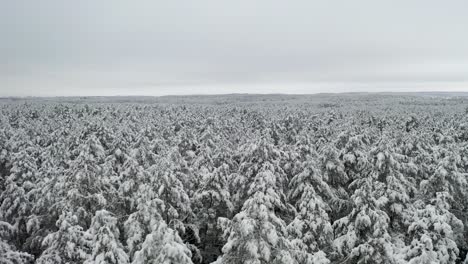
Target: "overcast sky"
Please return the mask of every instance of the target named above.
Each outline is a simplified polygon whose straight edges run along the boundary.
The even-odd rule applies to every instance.
[[[244,0],[228,1],[138,0],[84,0],[74,1],[52,0],[31,1],[21,0],[0,0],[0,96],[105,95],[148,95],[226,93],[305,93],[361,91],[468,91],[468,1],[395,0],[389,1],[368,0],[364,1],[276,1]]]

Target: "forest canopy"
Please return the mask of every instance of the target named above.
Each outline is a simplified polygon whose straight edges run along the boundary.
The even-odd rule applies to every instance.
[[[0,99],[0,264],[37,263],[153,263],[157,264],[202,263],[230,264],[297,263],[403,263],[414,264],[437,263],[468,263],[468,98],[461,97],[418,95],[349,94],[344,95],[290,96],[279,95],[251,96],[246,95],[143,98],[90,98]]]

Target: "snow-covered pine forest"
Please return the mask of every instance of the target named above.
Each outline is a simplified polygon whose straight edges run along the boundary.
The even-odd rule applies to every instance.
[[[467,263],[468,239],[468,98],[412,95],[356,95],[331,96],[233,96],[149,98],[3,99],[0,103],[0,264],[35,263],[135,263],[173,264],[204,263],[229,264],[252,263],[320,264],[333,263]]]

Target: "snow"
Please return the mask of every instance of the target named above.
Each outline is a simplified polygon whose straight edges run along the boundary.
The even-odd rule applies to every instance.
[[[227,264],[250,263],[419,263],[455,263],[467,258],[461,254],[467,251],[468,161],[466,98],[441,99],[401,95],[356,94],[344,97],[340,95],[300,96],[246,96],[238,101],[214,98],[144,99],[147,103],[127,102],[122,104],[101,98],[36,99],[0,100],[0,262],[23,263],[208,263]]]

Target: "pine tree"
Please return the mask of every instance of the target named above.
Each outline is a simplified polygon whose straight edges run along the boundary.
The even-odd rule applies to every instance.
[[[454,149],[451,151],[445,149],[442,153],[443,156],[437,165],[437,168],[433,174],[426,180],[421,181],[420,186],[423,193],[430,198],[434,198],[437,192],[447,192],[453,199],[450,201],[453,202],[452,206],[460,210],[464,210],[466,205],[462,201],[468,200],[468,181],[465,175],[461,171],[460,166],[461,158]]]
[[[290,188],[289,201],[295,203],[297,210],[296,218],[288,225],[288,231],[295,244],[304,244],[299,246],[304,252],[313,253],[322,250],[329,252],[331,251],[331,242],[333,231],[328,214],[330,209],[326,201],[331,199],[332,193],[328,185],[322,178],[313,158],[309,157],[306,163],[304,161],[304,170],[300,173],[293,177],[290,183]]]
[[[134,212],[137,205],[136,201],[135,194],[138,194],[138,190],[140,185],[145,183],[149,181],[149,176],[147,171],[143,167],[139,165],[135,157],[129,156],[123,165],[122,171],[119,176],[119,180],[120,184],[118,187],[118,192],[121,197],[122,205],[122,210],[127,214]]]
[[[149,168],[148,172],[151,176],[149,185],[156,187],[156,195],[164,204],[164,210],[160,212],[161,215],[166,223],[172,228],[179,230],[183,233],[184,231],[184,225],[183,221],[193,215],[191,208],[190,200],[180,179],[176,175],[173,170],[172,164],[163,159],[159,159],[157,164]]]
[[[273,165],[264,164],[260,171],[255,177],[255,179],[250,186],[248,193],[249,198],[245,202],[241,212],[235,215],[228,231],[230,234],[227,242],[223,248],[223,255],[215,262],[221,264],[254,263],[295,263],[291,250],[292,247],[286,237],[286,223],[276,215],[275,211],[284,207],[284,205],[276,188],[277,183],[276,178],[272,171],[274,169]]]
[[[30,198],[30,193],[34,188],[34,184],[39,176],[37,176],[38,170],[35,158],[36,149],[29,142],[24,145],[21,145],[17,153],[12,154],[11,163],[10,175],[6,177],[5,183],[5,188],[0,195],[0,219],[13,225],[16,230],[16,241],[17,246],[22,246],[25,242],[28,236],[26,228],[27,217],[30,215],[33,204]]]
[[[65,173],[66,160],[68,159],[69,154],[65,151],[67,138],[62,136],[58,131],[55,135],[51,135],[51,140],[58,136],[58,140],[51,141],[49,146],[43,150],[38,158],[40,165],[36,174],[41,176],[36,178],[34,184],[34,188],[28,192],[28,197],[32,204],[29,216],[27,217],[26,230],[29,236],[24,243],[23,248],[37,257],[42,253],[42,241],[48,234],[56,230],[56,223],[62,213],[63,207],[61,204],[64,200],[60,194],[64,191],[60,189],[60,179]]]
[[[91,222],[91,218],[94,216],[94,212],[107,206],[108,200],[104,195],[112,193],[108,191],[111,187],[103,173],[102,164],[104,160],[105,156],[104,150],[102,146],[94,135],[89,135],[86,141],[78,146],[76,158],[70,162],[69,168],[64,176],[60,178],[57,186],[61,196],[65,198],[62,201],[62,206],[73,212],[78,218],[79,223],[84,229],[88,228]]]
[[[347,191],[347,187],[349,179],[345,171],[345,167],[343,163],[339,159],[338,150],[333,146],[326,145],[320,152],[320,164],[321,174],[326,183],[329,185],[333,193],[332,200],[330,201],[330,205],[332,210],[332,214],[330,216],[333,221],[341,217],[346,214],[349,210],[350,205],[349,200],[349,195]]]
[[[79,224],[78,217],[69,212],[64,211],[57,222],[58,230],[47,235],[43,241],[43,245],[45,249],[35,263],[42,264],[78,263],[82,263],[89,258],[90,246],[91,241],[88,235]]]
[[[459,250],[457,246],[457,241],[460,237],[463,229],[463,223],[449,211],[450,207],[449,203],[451,199],[450,194],[443,192],[437,192],[436,198],[432,199],[430,203],[426,204],[420,200],[416,202],[414,216],[411,224],[408,228],[408,232],[412,239],[411,243],[408,248],[406,254],[406,258],[411,264],[428,263],[439,263],[443,264],[454,263],[458,256]]]
[[[129,263],[128,257],[122,245],[119,240],[120,233],[117,224],[117,219],[105,210],[101,210],[96,212],[96,213],[92,220],[91,226],[87,231],[92,239],[92,253],[85,263],[88,264],[122,264]]]
[[[151,233],[152,227],[156,226],[162,219],[161,213],[164,209],[164,202],[157,198],[156,195],[151,187],[147,185],[140,185],[138,192],[138,197],[136,201],[136,211],[130,214],[128,218],[124,223],[125,236],[130,260],[133,260],[134,253],[139,250],[140,250],[146,236]]]
[[[0,221],[0,264],[24,264],[31,263],[33,256],[25,252],[18,251],[13,245],[8,242],[16,233],[16,229],[11,225],[5,222]]]
[[[213,261],[219,253],[221,241],[220,240],[221,231],[217,224],[218,217],[230,217],[233,210],[233,206],[231,202],[228,183],[228,165],[224,165],[216,169],[211,173],[207,172],[200,187],[195,194],[194,201],[194,207],[200,229],[200,235],[202,243],[201,248],[204,252],[203,253],[205,261]]]
[[[240,161],[239,170],[236,174],[232,175],[230,183],[230,188],[234,205],[234,212],[238,212],[241,207],[242,207],[248,196],[248,191],[253,181],[260,170],[265,166],[269,166],[271,171],[277,180],[275,183],[279,188],[284,189],[287,183],[287,179],[286,175],[280,166],[280,161],[281,155],[280,151],[271,144],[268,137],[261,137],[259,144],[248,144],[241,147],[239,152],[243,153]]]
[[[183,242],[176,231],[170,228],[161,220],[153,225],[151,233],[147,235],[141,247],[141,249],[136,252],[132,264],[192,264],[191,256],[191,252]]]
[[[383,208],[389,217],[392,228],[395,232],[401,232],[400,228],[405,229],[405,223],[408,217],[407,209],[410,204],[410,195],[416,191],[413,184],[414,180],[408,175],[404,176],[401,172],[402,169],[395,152],[389,145],[391,144],[389,138],[385,146],[379,146],[370,152],[374,156],[373,161],[374,170],[377,174],[377,180],[385,184],[385,192],[384,196],[386,199],[386,204]]]
[[[345,263],[393,263],[394,261],[389,251],[393,246],[391,243],[391,238],[388,232],[389,222],[389,218],[381,208],[383,201],[375,197],[382,197],[383,184],[376,181],[376,176],[370,173],[354,181],[350,187],[355,188],[354,194],[351,197],[353,204],[353,208],[350,214],[336,221],[333,225],[336,238],[334,242],[336,250],[334,258],[340,259]]]

